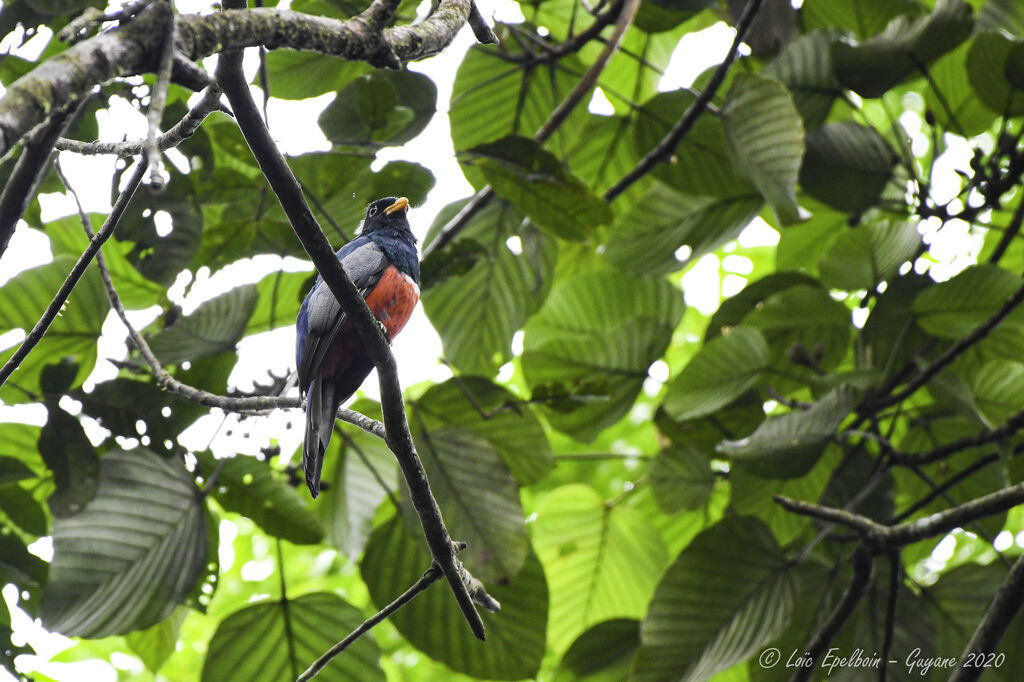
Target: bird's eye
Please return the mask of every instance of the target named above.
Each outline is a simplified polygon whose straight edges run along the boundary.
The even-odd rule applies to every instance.
[[[368,214],[370,216],[374,216],[377,212],[377,208],[375,205],[370,207]]]

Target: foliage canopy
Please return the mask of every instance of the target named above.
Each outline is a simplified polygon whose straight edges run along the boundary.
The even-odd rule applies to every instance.
[[[1024,8],[1015,0],[805,0],[801,3],[698,0],[521,1],[524,21],[496,24],[497,44],[472,46],[459,64],[447,109],[457,161],[477,195],[441,208],[423,239],[422,302],[454,377],[405,389],[409,429],[452,538],[468,543],[459,558],[503,608],[483,615],[487,642],[475,640],[449,590],[437,586],[418,596],[322,669],[321,679],[765,680],[822,677],[813,666],[829,648],[879,657],[895,679],[913,674],[908,658],[956,657],[958,679],[1021,680],[1024,585],[1024,466],[1024,239]],[[262,420],[268,408],[295,410],[299,402],[276,376],[245,394],[230,379],[240,341],[293,324],[312,272],[278,271],[207,301],[185,316],[168,292],[182,272],[215,271],[260,254],[307,255],[233,117],[207,108],[158,181],[143,185],[120,217],[82,216],[117,227],[36,346],[0,384],[3,404],[44,404],[47,423],[0,425],[0,584],[16,585],[8,600],[53,631],[77,638],[57,661],[139,659],[145,680],[292,680],[333,644],[420,579],[431,564],[408,487],[383,436],[382,405],[361,397],[337,426],[318,501],[306,497],[291,454],[268,442],[261,457],[186,450],[177,437],[213,407]],[[335,248],[348,239],[369,200],[393,194],[424,205],[439,178],[414,160],[373,165],[378,151],[414,140],[438,112],[438,87],[423,73],[384,69],[444,48],[472,12],[465,0],[442,1],[430,20],[407,30],[417,3],[293,0],[288,11],[239,9],[178,17],[173,50],[187,66],[216,49],[267,46],[256,81],[275,98],[300,100],[336,92],[317,120],[332,149],[287,159]],[[95,152],[96,115],[119,100],[146,111],[161,88],[160,39],[130,33],[167,1],[149,2],[137,16],[106,17],[108,32],[89,38],[100,5],[90,0],[15,0],[0,9],[0,35],[17,44],[45,25],[82,39],[74,48],[54,36],[36,61],[8,55],[0,62],[1,250],[19,218],[49,239],[53,261],[21,272],[0,288],[0,333],[33,329],[89,243],[78,215],[43,221],[38,194],[66,191],[48,156]],[[659,92],[658,83],[680,41],[722,19],[747,31],[742,55],[699,76],[693,88]],[[88,383],[112,300],[107,275],[126,309],[161,311],[142,332],[153,358],[132,346],[115,379]],[[113,53],[123,67],[83,86],[59,75],[70,64],[92,74],[82,46],[101,39],[123,47],[131,34],[137,48]],[[176,62],[160,129],[189,117],[190,95],[213,81]],[[0,600],[0,665],[17,676],[32,648],[12,642],[10,609]],[[685,305],[683,283],[717,288],[717,309]],[[768,245],[745,238],[753,221],[778,238]],[[42,537],[52,537],[52,561],[28,551]],[[596,86],[610,107],[601,114],[585,107]],[[284,50],[302,26],[309,51]],[[32,89],[39,73],[54,74],[52,90]],[[129,172],[123,166],[110,180],[116,198]],[[50,96],[49,119],[28,104]],[[947,679],[950,669],[933,668],[922,679]],[[808,652],[810,667],[786,665]]]

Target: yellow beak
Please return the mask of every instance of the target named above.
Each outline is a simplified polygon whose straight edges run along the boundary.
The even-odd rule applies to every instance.
[[[400,210],[404,211],[407,210],[409,203],[408,199],[405,197],[399,197],[393,204],[389,206],[385,209],[385,214],[389,215],[395,212]]]

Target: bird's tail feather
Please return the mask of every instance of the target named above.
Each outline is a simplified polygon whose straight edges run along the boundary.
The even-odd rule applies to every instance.
[[[337,395],[336,388],[330,380],[325,381],[322,376],[316,376],[309,388],[306,409],[306,429],[304,438],[302,462],[308,487],[313,498],[319,495],[321,472],[325,453],[331,437],[335,422],[335,416],[341,401]]]

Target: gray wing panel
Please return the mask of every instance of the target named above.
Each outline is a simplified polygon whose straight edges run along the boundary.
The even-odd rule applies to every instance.
[[[334,339],[347,319],[340,305],[326,284],[319,280],[311,294],[307,305],[308,321],[308,330],[302,354],[302,361],[298,370],[300,388],[310,385],[314,371],[318,370]],[[389,263],[385,254],[375,242],[369,240],[345,256],[342,266],[364,298],[377,282]]]

